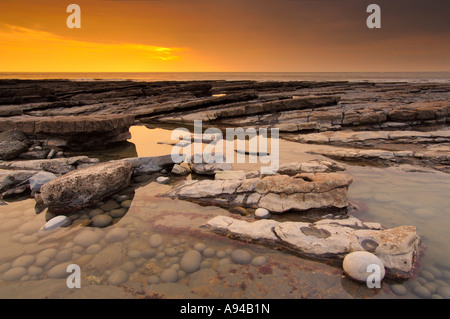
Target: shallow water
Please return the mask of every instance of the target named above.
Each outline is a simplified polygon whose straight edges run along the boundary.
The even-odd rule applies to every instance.
[[[450,183],[448,175],[441,173],[408,173],[396,168],[382,168],[345,165],[354,181],[349,190],[350,202],[360,208],[351,213],[362,220],[378,222],[387,227],[415,225],[427,248],[421,260],[421,269],[417,277],[404,282],[405,291],[398,289],[398,283],[384,281],[381,289],[369,289],[342,276],[342,268],[338,265],[301,258],[285,251],[239,241],[213,234],[200,226],[213,216],[231,213],[221,208],[198,204],[156,196],[168,190],[169,186],[155,183],[155,177],[144,180],[123,192],[133,201],[125,215],[114,219],[114,224],[103,228],[76,225],[47,232],[38,231],[49,217],[46,211],[36,213],[34,199],[12,202],[0,208],[0,297],[5,298],[184,298],[421,298],[413,291],[419,283],[436,292],[438,286],[450,285],[450,255],[447,242],[450,219],[448,215]],[[171,130],[147,128],[141,125],[130,129],[137,156],[154,156],[170,153],[172,145],[157,143],[170,140]],[[323,157],[305,152],[323,146],[305,145],[281,140],[280,145],[280,163],[303,161]],[[194,249],[202,251],[199,270],[188,274],[179,265],[185,252]],[[64,268],[72,262],[81,267],[81,289],[69,289],[66,284],[67,273]],[[243,248],[252,258],[263,256],[266,261],[263,265],[237,264],[231,260],[231,252]],[[254,170],[259,164],[233,164],[234,169]],[[107,158],[128,157],[120,147],[111,152]]]

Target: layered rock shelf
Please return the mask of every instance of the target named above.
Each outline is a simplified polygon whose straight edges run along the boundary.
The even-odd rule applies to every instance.
[[[272,220],[247,221],[227,216],[217,216],[205,223],[212,231],[238,239],[273,246],[286,248],[304,256],[321,259],[328,259],[341,260],[349,253],[355,251],[369,251],[378,256],[383,263],[388,276],[395,278],[407,278],[411,276],[415,266],[415,262],[418,255],[421,241],[414,226],[404,226],[388,229],[383,229],[380,224],[376,223],[363,222],[353,217],[341,220],[325,219],[313,223],[299,222],[280,222]]]

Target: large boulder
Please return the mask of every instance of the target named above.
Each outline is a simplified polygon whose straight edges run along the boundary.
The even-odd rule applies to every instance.
[[[24,134],[20,131],[15,130],[11,130],[0,133],[0,160],[9,160],[15,158],[28,149],[28,145],[26,143],[26,138]]]
[[[129,185],[130,180],[132,173],[132,167],[130,163],[122,161],[103,163],[76,170],[48,182],[42,186],[40,190],[44,204],[54,211],[69,212],[95,203]]]

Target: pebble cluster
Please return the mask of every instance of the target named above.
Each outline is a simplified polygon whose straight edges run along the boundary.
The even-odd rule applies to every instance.
[[[85,273],[85,279],[92,283],[103,284],[120,285],[137,278],[145,278],[146,284],[151,285],[161,283],[174,283],[202,269],[215,269],[232,264],[261,266],[268,262],[266,257],[261,255],[255,256],[248,250],[240,248],[236,249],[226,246],[215,246],[201,242],[191,242],[185,239],[173,239],[158,233],[143,233],[139,235],[133,225],[129,224],[124,227],[93,228],[89,227],[76,232],[70,241],[59,247],[45,249],[35,254],[25,254],[6,262],[0,264],[0,279],[7,282],[37,280],[47,278],[67,278],[67,266],[72,263],[79,264]],[[38,236],[41,224],[37,222],[30,222],[19,227],[19,231],[15,236],[16,241],[27,236]]]

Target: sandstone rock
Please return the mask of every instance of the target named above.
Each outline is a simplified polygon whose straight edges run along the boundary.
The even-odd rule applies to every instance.
[[[40,172],[35,174],[29,179],[30,187],[31,191],[36,192],[40,191],[40,188],[46,183],[58,177],[55,174],[47,172]]]
[[[27,151],[28,147],[25,143],[18,141],[3,141],[5,142],[0,142],[0,159],[5,160],[10,160],[15,158],[25,151]]]
[[[89,167],[77,170],[62,176],[47,183],[41,187],[41,192],[44,203],[52,209],[63,211],[71,211],[84,206],[88,206],[100,200],[105,197],[114,193],[125,187],[129,184],[132,172],[132,168],[129,163],[118,161],[94,165]]]
[[[93,163],[95,159],[91,159],[86,156],[78,156],[74,157],[66,158],[50,159],[38,160],[20,161],[8,162],[0,161],[0,169],[22,170],[45,171],[50,172],[56,174],[65,174],[73,170],[77,169],[79,165],[89,165]]]
[[[189,169],[178,164],[175,164],[172,169],[172,174],[179,175],[188,175],[190,173]]]
[[[120,160],[116,162],[126,162],[132,165],[133,172],[135,175],[155,173],[160,171],[163,169],[167,169],[170,171],[175,164],[172,159],[171,155],[163,155],[165,156],[147,157],[128,158]]]
[[[215,180],[242,180],[246,179],[246,175],[244,171],[216,171],[215,176],[214,175]]]
[[[0,170],[0,192],[3,192],[9,189],[11,189],[25,183],[28,187],[28,181],[31,177],[37,173],[38,173],[38,171],[26,170]]]
[[[217,216],[205,223],[215,232],[246,241],[250,241],[277,247],[283,247],[305,256],[321,259],[334,259],[341,260],[351,251],[365,251],[369,250],[382,261],[388,274],[392,277],[406,278],[411,276],[421,241],[414,226],[402,226],[390,229],[370,229],[371,225],[366,224],[355,218],[349,220],[328,220],[324,223],[286,222],[279,222],[272,220],[261,220],[250,222],[225,216]]]

